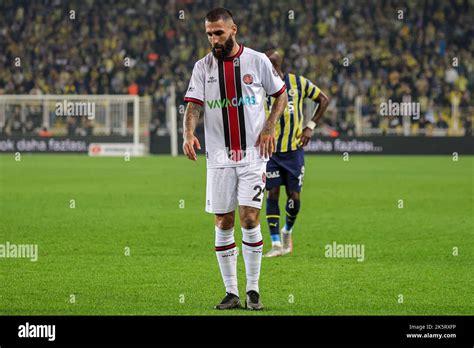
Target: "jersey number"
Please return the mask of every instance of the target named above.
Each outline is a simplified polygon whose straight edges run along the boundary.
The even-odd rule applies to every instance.
[[[258,191],[255,196],[254,196],[252,200],[257,202],[261,202],[261,198],[259,197],[263,194],[263,190],[262,187],[261,187],[257,185],[253,189]]]

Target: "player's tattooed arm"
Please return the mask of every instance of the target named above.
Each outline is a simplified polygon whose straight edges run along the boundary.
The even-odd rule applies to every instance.
[[[196,161],[197,157],[194,147],[195,145],[197,149],[201,149],[201,147],[198,138],[194,134],[199,118],[202,108],[200,104],[192,102],[188,102],[186,107],[184,116],[183,121],[183,150],[184,154],[188,157],[188,159]]]
[[[283,113],[286,107],[288,99],[287,93],[281,93],[275,100],[272,105],[272,107],[263,129],[259,136],[255,146],[259,146],[260,150],[260,155],[267,158],[271,157],[273,152],[275,148],[275,138],[276,132],[275,128],[277,122]]]
[[[320,91],[320,93],[318,97],[315,101],[319,104],[319,106],[314,112],[312,116],[311,121],[312,121],[317,124],[320,119],[326,110],[329,104],[330,98],[322,91]],[[302,146],[306,146],[309,142],[311,138],[313,135],[313,131],[310,127],[305,127],[301,135],[300,142]]]

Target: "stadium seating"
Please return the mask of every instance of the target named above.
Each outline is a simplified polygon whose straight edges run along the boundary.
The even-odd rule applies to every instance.
[[[381,122],[374,117],[381,99],[399,101],[406,97],[420,102],[422,116],[413,129],[450,127],[450,109],[455,100],[459,103],[462,127],[471,129],[473,110],[469,109],[474,82],[473,44],[467,40],[474,36],[468,0],[411,2],[381,1],[318,1],[294,2],[290,5],[283,1],[265,0],[257,1],[243,0],[232,4],[239,30],[239,41],[261,51],[271,46],[281,47],[285,54],[285,69],[305,76],[314,81],[332,97],[331,109],[351,107],[357,96],[362,96],[362,114],[368,125],[376,129],[398,127],[396,122]],[[153,97],[154,128],[164,124],[167,86],[175,82],[177,93],[177,103],[181,103],[195,60],[209,52],[202,18],[213,5],[212,1],[178,1],[174,2],[150,1],[30,1],[4,0],[0,17],[0,94],[117,94],[136,93]],[[341,134],[351,129],[344,125],[347,112],[338,112],[335,126]],[[29,123],[24,131],[41,130],[41,125]],[[21,58],[21,67],[15,65],[15,57]],[[123,62],[129,57],[129,66]]]

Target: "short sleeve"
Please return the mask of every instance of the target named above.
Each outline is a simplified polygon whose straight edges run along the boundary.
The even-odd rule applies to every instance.
[[[262,74],[262,83],[263,87],[267,94],[275,98],[285,91],[286,87],[285,83],[280,77],[272,65],[271,61],[269,59],[266,55],[263,55],[263,60],[261,72]]]
[[[308,79],[304,77],[301,78],[305,80],[305,88],[303,96],[303,98],[308,98],[313,100],[314,101],[317,99],[320,93],[320,89]]]
[[[205,81],[204,74],[205,74],[201,64],[200,65],[198,61],[194,66],[190,82],[186,93],[184,99],[187,102],[193,102],[197,103],[201,105],[204,104],[204,90],[205,86],[204,81]]]

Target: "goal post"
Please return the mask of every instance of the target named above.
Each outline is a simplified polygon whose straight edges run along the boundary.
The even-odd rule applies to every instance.
[[[55,136],[73,135],[84,136],[92,135],[101,136],[106,140],[108,136],[114,135],[116,140],[121,136],[124,140],[131,139],[135,148],[144,148],[147,154],[149,147],[149,129],[152,112],[152,104],[151,97],[142,97],[131,95],[0,95],[0,129],[7,135],[11,134],[13,123],[18,122],[28,126],[31,133],[45,129]]]
[[[167,101],[166,110],[166,115],[168,127],[170,135],[170,143],[171,155],[174,157],[178,156],[178,127],[176,99],[176,92],[175,85],[171,84],[169,88],[169,97]]]

